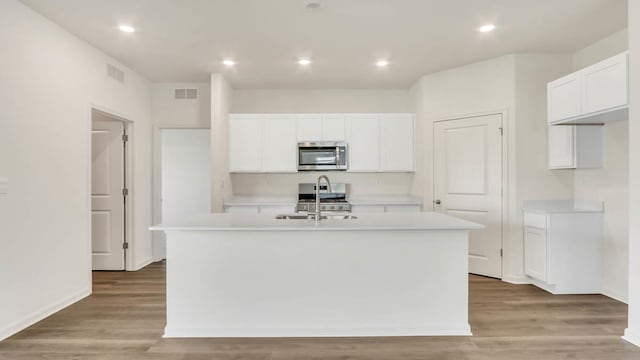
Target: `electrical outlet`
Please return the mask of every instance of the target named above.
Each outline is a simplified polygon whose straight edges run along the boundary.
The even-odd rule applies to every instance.
[[[0,194],[8,194],[8,187],[9,185],[8,180],[9,182],[8,177],[4,176],[0,176]]]

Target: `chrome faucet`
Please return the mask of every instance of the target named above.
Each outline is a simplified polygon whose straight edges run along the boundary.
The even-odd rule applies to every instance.
[[[317,222],[321,220],[320,199],[320,181],[324,178],[327,184],[327,188],[329,193],[331,193],[332,192],[331,185],[329,178],[325,175],[320,175],[317,180],[316,182],[315,191],[315,221]]]

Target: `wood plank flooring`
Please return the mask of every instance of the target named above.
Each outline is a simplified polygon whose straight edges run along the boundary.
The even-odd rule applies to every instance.
[[[90,297],[59,312],[0,343],[0,359],[36,360],[41,359],[54,360],[67,359],[108,360],[143,359],[166,360],[261,360],[265,359],[282,360],[314,359],[319,360],[387,360],[391,359],[478,360],[498,359],[521,360],[571,359],[590,360],[607,360],[611,359],[640,360],[640,349],[620,339],[626,325],[627,309],[626,305],[600,295],[582,295],[554,296],[529,285],[513,285],[477,276],[470,276],[470,320],[474,337],[412,337],[356,338],[200,339],[162,339],[165,322],[165,269],[163,263],[155,263],[138,272],[94,272],[94,292]]]

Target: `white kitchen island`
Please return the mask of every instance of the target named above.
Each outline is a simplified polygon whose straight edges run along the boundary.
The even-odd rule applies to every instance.
[[[270,214],[207,214],[193,217],[177,223],[157,225],[151,229],[165,231],[167,240],[167,323],[164,337],[262,337],[472,335],[468,320],[468,232],[483,226],[437,213],[372,213],[357,215],[358,219],[340,220],[277,220]]]

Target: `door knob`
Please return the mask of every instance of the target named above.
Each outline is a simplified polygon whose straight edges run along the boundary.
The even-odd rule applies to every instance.
[[[441,204],[441,200],[437,200],[433,201],[436,205],[440,205]]]

